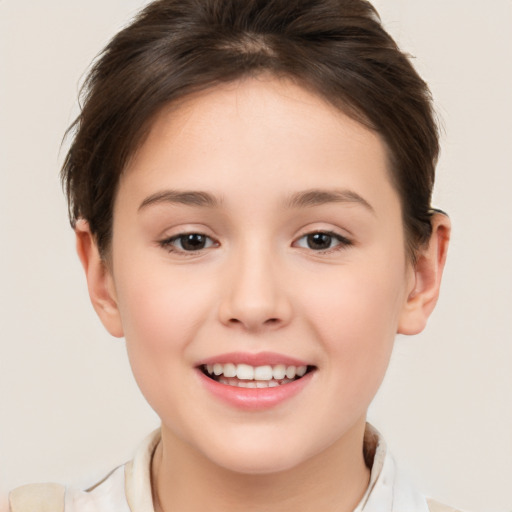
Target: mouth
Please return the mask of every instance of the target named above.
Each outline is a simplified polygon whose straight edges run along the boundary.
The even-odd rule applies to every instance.
[[[204,364],[199,367],[203,374],[216,382],[229,386],[243,388],[271,388],[286,385],[301,379],[306,375],[315,370],[316,366],[306,365],[297,366],[280,364],[270,365],[252,366],[248,364],[222,363],[217,363],[213,364]]]

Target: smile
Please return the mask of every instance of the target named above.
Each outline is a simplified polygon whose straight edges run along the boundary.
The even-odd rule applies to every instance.
[[[205,375],[219,383],[230,386],[244,388],[268,388],[281,386],[295,381],[301,378],[313,369],[314,367],[303,365],[299,366],[279,364],[275,365],[270,365],[252,366],[248,364],[220,363],[202,365],[201,369]]]
[[[263,411],[276,407],[311,388],[313,382],[317,382],[318,367],[310,364],[304,360],[272,352],[247,353],[237,352],[231,352],[214,356],[196,363],[196,373],[203,388],[211,396],[232,408],[248,411]]]

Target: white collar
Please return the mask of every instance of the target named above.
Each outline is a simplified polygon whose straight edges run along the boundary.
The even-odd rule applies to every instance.
[[[405,475],[397,469],[395,461],[390,453],[382,436],[373,426],[367,423],[364,439],[365,460],[370,461],[371,467],[370,482],[366,492],[354,512],[429,512],[426,498],[415,490]]]
[[[405,476],[397,469],[395,461],[387,449],[386,444],[380,433],[371,425],[367,424],[365,434],[364,448],[366,460],[371,464],[371,470],[370,483],[365,494],[354,512],[429,512],[426,499],[413,488]],[[139,512],[154,512],[151,490],[150,470],[153,453],[160,440],[160,430],[157,430],[147,437],[138,450],[134,459],[125,466],[125,482],[126,498],[131,510]]]

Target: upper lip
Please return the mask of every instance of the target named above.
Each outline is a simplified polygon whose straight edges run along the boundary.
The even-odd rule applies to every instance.
[[[311,363],[296,358],[281,354],[272,352],[247,353],[245,352],[232,352],[217,355],[201,360],[197,363],[197,366],[201,366],[219,363],[222,364],[230,363],[237,364],[246,364],[251,366],[278,365],[280,364],[288,366],[307,366]]]

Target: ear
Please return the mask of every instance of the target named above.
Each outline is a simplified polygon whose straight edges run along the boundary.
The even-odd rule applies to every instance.
[[[439,295],[441,280],[445,264],[451,229],[451,224],[448,216],[440,212],[435,212],[432,218],[432,234],[428,246],[419,251],[416,263],[413,269],[413,285],[399,320],[398,333],[410,335],[419,333],[425,328],[427,321],[435,306]]]
[[[93,306],[101,321],[110,334],[116,337],[123,337],[123,331],[120,314],[118,309],[114,283],[111,271],[106,263],[100,255],[95,239],[90,230],[88,222],[80,218],[76,223],[75,227],[76,243],[77,252],[85,272],[88,286],[89,295]]]

